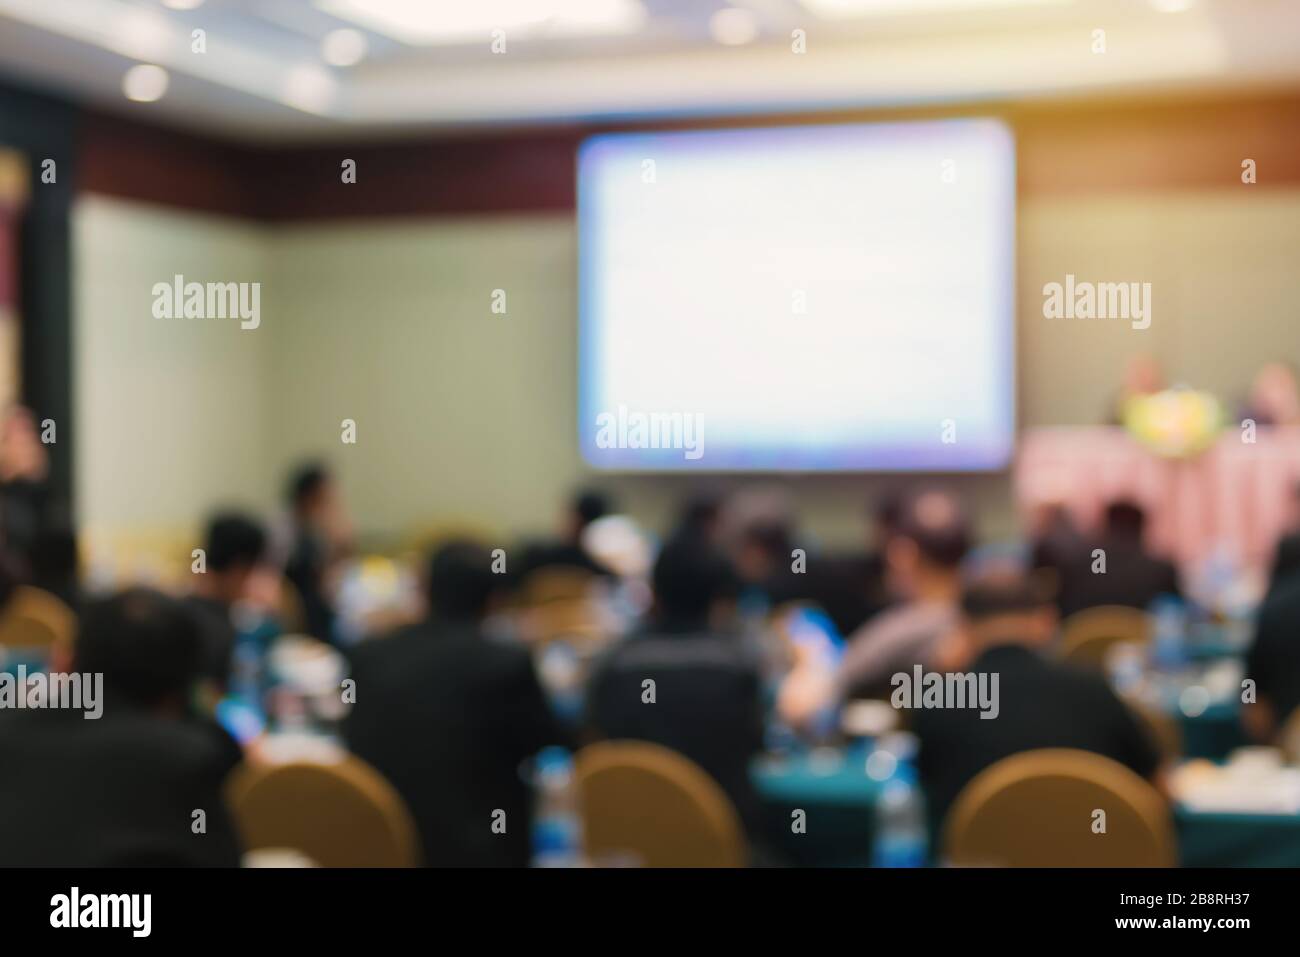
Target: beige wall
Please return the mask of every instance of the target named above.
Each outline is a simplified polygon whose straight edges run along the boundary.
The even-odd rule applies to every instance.
[[[193,281],[266,281],[271,258],[267,232],[242,222],[95,197],[80,199],[74,212],[74,421],[68,430],[60,423],[60,439],[75,442],[77,517],[91,532],[124,528],[171,530],[193,526],[205,510],[220,503],[264,505],[270,486],[262,463],[270,446],[269,427],[275,412],[268,329],[242,331],[234,320],[155,320],[152,287],[178,273]]]
[[[356,222],[263,230],[190,214],[161,214],[144,207],[92,198],[77,212],[77,402],[86,430],[78,433],[79,504],[84,520],[137,521],[193,515],[219,498],[244,497],[270,505],[285,467],[302,455],[323,455],[336,464],[363,529],[383,535],[422,523],[464,524],[504,532],[545,530],[565,493],[586,475],[575,444],[575,228],[571,216]],[[1247,192],[1243,187],[1220,192],[1144,193],[1035,198],[1021,205],[1018,268],[1021,421],[1028,425],[1096,422],[1103,415],[1128,357],[1147,350],[1164,360],[1171,376],[1236,399],[1260,363],[1274,356],[1300,360],[1300,337],[1294,332],[1300,280],[1293,253],[1300,245],[1300,191]],[[263,327],[254,333],[190,323],[150,325],[148,287],[178,271],[218,279],[263,279]],[[1043,319],[1042,286],[1071,272],[1081,280],[1153,282],[1153,322],[1144,332],[1117,321]],[[829,541],[850,541],[860,533],[863,503],[886,479],[807,475],[787,480],[812,531]],[[620,476],[601,479],[631,512],[660,528],[692,480],[679,476]],[[961,478],[989,532],[1009,533],[1013,526],[1005,476]],[[508,315],[492,315],[489,298],[496,287],[507,291]],[[357,445],[340,443],[340,421],[357,421]]]

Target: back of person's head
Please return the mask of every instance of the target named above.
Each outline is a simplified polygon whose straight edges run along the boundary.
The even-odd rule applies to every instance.
[[[205,538],[206,563],[208,570],[220,573],[230,570],[250,569],[263,560],[267,547],[267,536],[260,524],[249,516],[233,512],[216,514],[209,522]]]
[[[718,604],[735,598],[738,586],[734,568],[721,552],[703,542],[679,539],[666,544],[657,558],[652,573],[652,583],[657,617],[664,623],[702,627],[707,624],[711,613]]]
[[[439,620],[476,622],[486,616],[499,586],[499,580],[492,570],[492,557],[487,549],[473,541],[459,540],[446,543],[435,550],[429,561],[427,589],[431,611]]]
[[[297,467],[291,475],[286,491],[287,504],[297,513],[311,507],[315,503],[330,481],[330,473],[324,464],[319,462],[308,462]]]
[[[1056,618],[1052,587],[1049,577],[1029,569],[1023,560],[994,558],[976,562],[963,573],[961,604],[961,612],[966,631],[972,636],[976,644],[998,641],[1038,645],[1046,643],[1055,632]]]
[[[673,536],[700,541],[712,541],[717,533],[721,518],[722,501],[719,496],[710,492],[700,492],[690,496],[682,506],[675,531]]]
[[[868,512],[871,517],[877,539],[877,545],[882,546],[898,531],[904,510],[906,497],[900,488],[890,488],[868,504]]]
[[[900,509],[896,537],[911,543],[914,547],[918,558],[926,564],[936,568],[953,571],[957,570],[972,544],[969,521],[959,501],[949,493],[933,490],[922,492],[906,499]]]
[[[91,601],[84,608],[75,647],[76,669],[81,672],[102,673],[109,706],[119,699],[141,708],[154,709],[165,706],[182,706],[198,674],[200,662],[200,636],[198,623],[180,602],[150,588],[132,587],[112,596]]]
[[[1140,543],[1144,532],[1146,515],[1142,508],[1134,502],[1126,501],[1114,501],[1107,505],[1104,519],[1106,536],[1111,539],[1131,543]]]
[[[612,512],[612,506],[609,497],[600,491],[592,489],[584,489],[575,495],[571,504],[571,510],[578,532],[595,521],[604,517]]]

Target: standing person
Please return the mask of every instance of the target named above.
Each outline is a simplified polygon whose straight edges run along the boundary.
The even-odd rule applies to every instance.
[[[307,633],[323,641],[334,642],[336,613],[333,596],[338,563],[352,548],[352,530],[335,479],[321,463],[310,463],[299,468],[292,477],[287,494],[291,520],[289,552],[285,567],[285,578],[293,586],[301,600]]]

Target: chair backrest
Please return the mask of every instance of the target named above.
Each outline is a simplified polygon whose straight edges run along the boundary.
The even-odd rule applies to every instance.
[[[1140,609],[1109,605],[1085,609],[1068,617],[1062,625],[1061,657],[1071,663],[1099,670],[1103,667],[1107,653],[1114,646],[1126,643],[1144,645],[1149,642],[1152,631],[1151,617]]]
[[[1075,749],[1040,749],[1011,756],[985,769],[964,788],[948,814],[944,835],[945,862],[960,866],[1064,867],[1164,867],[1176,864],[1176,848],[1170,808],[1154,787],[1126,767],[1106,757]]]
[[[246,849],[281,848],[296,850],[323,867],[413,867],[419,863],[419,843],[411,815],[395,789],[372,766],[350,755],[330,764],[302,761],[270,766],[240,765],[227,783],[227,798]]]
[[[16,587],[0,618],[0,645],[17,649],[40,649],[47,653],[55,646],[70,643],[75,636],[76,618],[71,609],[55,596],[35,587],[21,585]]]
[[[594,575],[585,569],[558,566],[539,568],[528,575],[521,584],[519,601],[520,629],[526,641],[540,646],[561,639],[575,645],[599,644],[606,636],[593,597]]]
[[[1296,708],[1284,721],[1277,735],[1276,744],[1282,751],[1287,763],[1293,766],[1300,766],[1300,708]]]
[[[746,859],[744,834],[737,812],[718,784],[700,767],[675,751],[650,743],[634,741],[609,741],[590,745],[579,752],[574,763],[583,815],[586,853],[595,864],[629,854],[634,863],[649,867],[741,867]]]

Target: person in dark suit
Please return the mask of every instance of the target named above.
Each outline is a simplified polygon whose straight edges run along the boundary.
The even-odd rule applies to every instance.
[[[611,649],[597,665],[588,686],[587,724],[598,738],[643,740],[662,745],[688,757],[711,775],[734,803],[752,838],[759,825],[759,802],[749,777],[750,762],[763,745],[763,716],[758,658],[726,625],[738,586],[732,567],[718,552],[694,542],[680,540],[666,544],[656,562],[652,574],[654,597],[652,618],[646,631]],[[654,701],[646,701],[646,680],[654,681]]]
[[[1271,743],[1288,718],[1300,707],[1300,574],[1280,581],[1269,593],[1259,610],[1253,641],[1246,658],[1246,676],[1255,682],[1256,701],[1242,705],[1242,719],[1244,724],[1253,737],[1262,742]]]
[[[205,571],[194,576],[194,592],[184,600],[198,621],[203,645],[201,676],[219,695],[224,691],[231,672],[236,633],[231,615],[235,603],[245,596],[250,578],[267,553],[267,534],[253,518],[237,513],[222,513],[211,518],[205,538]]]
[[[351,547],[352,530],[335,480],[325,466],[318,463],[309,463],[298,468],[291,479],[287,495],[291,516],[290,543],[284,571],[285,579],[295,588],[302,605],[306,632],[322,641],[334,642],[336,614],[332,593],[332,583],[339,561]]]
[[[51,671],[102,676],[101,701],[92,709],[0,709],[0,767],[5,768],[5,786],[0,789],[0,866],[96,867],[141,864],[180,866],[239,866],[240,850],[235,830],[222,800],[222,783],[241,757],[238,746],[217,724],[188,716],[188,699],[198,672],[202,646],[195,621],[180,603],[154,591],[136,588],[87,604],[71,661],[61,662]]]
[[[457,542],[442,546],[430,560],[427,588],[431,614],[428,620],[358,646],[352,651],[352,677],[356,680],[357,701],[344,723],[344,736],[353,752],[379,770],[393,784],[409,806],[422,841],[426,866],[526,866],[530,855],[530,790],[525,781],[526,760],[546,746],[567,743],[544,697],[528,650],[491,641],[480,629],[498,587],[489,551],[473,543]],[[505,834],[492,831],[495,811],[505,811]]]
[[[1144,609],[1160,595],[1181,596],[1177,571],[1172,563],[1147,551],[1143,544],[1145,514],[1139,506],[1129,502],[1113,502],[1106,508],[1104,533],[1100,547],[1105,551],[1105,572],[1094,571],[1093,548],[1086,548],[1060,568],[1059,608],[1063,617],[1084,609],[1104,605],[1118,605]]]
[[[964,787],[985,768],[1010,755],[1041,748],[1075,748],[1110,757],[1158,785],[1161,781],[1159,753],[1150,735],[1102,677],[1050,659],[1043,651],[1055,635],[1057,617],[1048,590],[1020,569],[1002,567],[974,573],[966,582],[961,601],[961,634],[970,656],[961,673],[984,676],[994,699],[990,708],[958,707],[912,709],[913,729],[919,740],[918,768],[936,842],[943,819]]]
[[[523,584],[530,574],[540,569],[560,567],[578,569],[602,577],[611,576],[611,571],[590,555],[582,543],[583,535],[589,525],[612,512],[611,502],[603,493],[590,489],[579,492],[573,497],[563,518],[560,537],[551,541],[535,542],[525,545],[511,577],[516,583]]]

